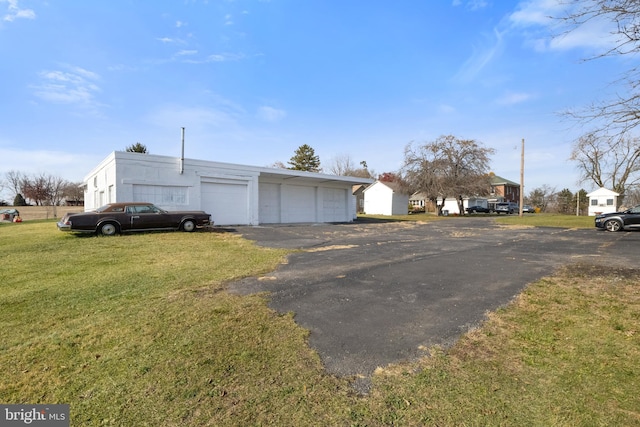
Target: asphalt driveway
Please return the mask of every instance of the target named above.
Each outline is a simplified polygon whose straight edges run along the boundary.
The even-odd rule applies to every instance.
[[[637,262],[640,232],[610,233],[593,229],[519,228],[497,225],[490,217],[455,218],[427,223],[411,222],[356,222],[351,224],[281,225],[237,228],[237,232],[263,246],[302,249],[289,257],[288,262],[267,276],[249,278],[230,284],[230,291],[243,294],[269,291],[271,307],[279,312],[294,312],[297,323],[310,331],[309,343],[319,354],[328,372],[341,376],[354,376],[357,388],[365,392],[370,375],[377,367],[422,356],[427,347],[438,344],[445,347],[451,344],[461,335],[485,319],[485,314],[510,302],[527,284],[553,272],[560,265],[579,262],[607,265],[632,265]]]

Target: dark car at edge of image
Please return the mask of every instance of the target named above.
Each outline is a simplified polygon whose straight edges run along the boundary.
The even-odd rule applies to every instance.
[[[203,211],[167,211],[156,206],[151,203],[141,202],[125,202],[121,203],[110,203],[95,210],[81,213],[67,213],[57,224],[58,229],[62,231],[93,233],[105,235],[113,235],[118,233],[136,231],[177,230],[188,232],[213,225],[210,214]]]
[[[471,214],[472,213],[490,213],[491,211],[489,208],[481,206],[470,206],[465,209],[467,213]]]
[[[634,230],[632,229],[640,230],[640,204],[634,207],[621,212],[608,213],[596,215],[595,220],[595,227],[613,232],[625,230]]]

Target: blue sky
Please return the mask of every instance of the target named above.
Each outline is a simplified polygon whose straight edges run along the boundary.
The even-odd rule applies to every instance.
[[[596,22],[565,37],[551,38],[558,29],[547,16],[561,13],[556,0],[505,1],[461,0],[344,1],[330,0],[211,0],[141,1],[119,0],[0,0],[0,74],[2,85],[0,108],[0,172],[50,173],[77,182],[110,153],[140,141],[152,154],[180,156],[180,127],[186,127],[186,157],[259,166],[288,161],[300,144],[312,145],[326,169],[337,156],[349,156],[356,165],[363,160],[378,174],[401,168],[406,144],[431,141],[446,133],[478,141],[496,150],[491,168],[497,175],[520,182],[520,140],[525,139],[525,193],[545,184],[560,189],[593,189],[591,184],[578,184],[576,167],[568,160],[572,141],[585,131],[561,116],[560,111],[584,106],[622,90],[611,84],[626,69],[625,58],[608,58],[585,62],[581,60],[602,51],[608,41],[606,24]]]

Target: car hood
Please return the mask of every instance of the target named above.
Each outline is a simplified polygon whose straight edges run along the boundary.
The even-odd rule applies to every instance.
[[[596,218],[604,218],[612,216],[624,214],[624,212],[613,212],[609,213],[605,213],[596,215]]]

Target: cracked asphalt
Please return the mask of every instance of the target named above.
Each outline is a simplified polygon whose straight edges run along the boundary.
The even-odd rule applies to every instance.
[[[430,222],[382,222],[358,221],[346,224],[280,225],[235,228],[242,236],[266,247],[300,249],[288,257],[288,262],[264,277],[251,277],[229,284],[229,291],[241,294],[269,292],[270,307],[281,313],[294,312],[296,322],[310,331],[309,343],[319,354],[327,371],[338,376],[353,377],[357,388],[366,392],[369,377],[377,367],[413,359],[424,355],[427,348],[434,345],[449,346],[463,334],[483,321],[487,313],[507,304],[528,284],[551,273],[562,264],[579,263],[623,266],[637,265],[640,232],[610,233],[592,229],[531,228],[502,226],[485,217],[463,217]]]

